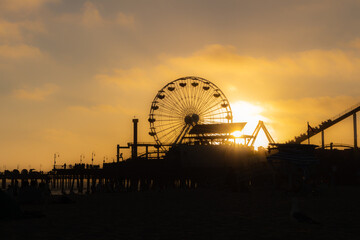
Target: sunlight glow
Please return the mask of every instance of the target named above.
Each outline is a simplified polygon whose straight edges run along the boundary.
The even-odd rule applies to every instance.
[[[231,134],[236,138],[238,138],[242,135],[241,131],[236,131]]]
[[[234,132],[233,135],[238,138],[242,135],[252,135],[259,121],[260,120],[265,122],[265,123],[270,121],[261,114],[265,110],[261,106],[253,104],[248,102],[242,101],[238,101],[231,104],[233,114],[233,118],[234,122],[247,122],[246,126],[242,132],[238,131]],[[255,149],[258,149],[258,146],[267,147],[268,141],[264,133],[263,133],[261,129],[254,144]],[[243,139],[236,139],[236,143],[244,143]]]

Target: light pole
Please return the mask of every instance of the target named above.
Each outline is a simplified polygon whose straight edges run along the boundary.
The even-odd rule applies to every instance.
[[[56,166],[56,158],[60,156],[59,153],[55,152],[57,153],[54,153],[54,163],[53,170],[55,170]]]
[[[93,167],[93,162],[95,154],[96,153],[92,152],[92,165]]]
[[[86,158],[85,157],[82,153],[80,156],[80,164],[82,164],[82,160]]]

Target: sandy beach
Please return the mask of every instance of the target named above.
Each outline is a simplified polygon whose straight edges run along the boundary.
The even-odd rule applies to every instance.
[[[265,187],[252,188],[250,192],[232,192],[228,190],[201,189],[191,190],[175,190],[113,193],[105,193],[89,195],[74,195],[70,197],[75,203],[64,204],[26,205],[21,206],[23,210],[32,211],[41,211],[46,215],[41,218],[1,221],[0,227],[2,234],[2,239],[238,239],[242,238],[251,239],[356,239],[360,232],[358,228],[360,221],[360,200],[359,187],[323,187],[317,195],[299,196],[300,209],[321,224],[300,223],[290,218],[291,194]]]

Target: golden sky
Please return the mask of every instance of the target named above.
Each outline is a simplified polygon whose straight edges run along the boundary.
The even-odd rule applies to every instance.
[[[147,117],[151,102],[158,90],[167,83],[180,77],[192,75],[206,78],[219,86],[231,102],[236,120],[244,121],[249,113],[238,112],[244,104],[252,106],[252,119],[264,120],[275,140],[279,142],[289,140],[306,130],[306,121],[314,126],[360,102],[360,2],[353,0],[269,1],[193,0],[131,1],[109,0],[96,1],[48,0],[0,0],[0,112],[1,116],[0,153],[0,172],[4,169],[23,168],[50,169],[55,151],[60,154],[58,164],[79,162],[81,153],[85,155],[85,162],[90,162],[92,152],[96,152],[95,163],[101,163],[105,155],[111,162],[116,153],[115,146],[131,141],[131,119],[135,116],[139,118],[140,141],[153,141],[148,134]],[[347,120],[326,133],[327,141],[352,143],[351,120]],[[319,144],[320,139],[313,139],[314,143]]]

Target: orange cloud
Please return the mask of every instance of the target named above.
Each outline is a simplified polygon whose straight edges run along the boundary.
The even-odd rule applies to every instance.
[[[1,42],[5,42],[16,41],[22,40],[23,37],[22,36],[19,25],[16,23],[14,23],[6,21],[0,19],[0,36]]]
[[[83,25],[88,27],[97,26],[104,24],[105,21],[103,19],[98,10],[94,4],[90,2],[85,2],[83,8],[83,12],[81,21]]]
[[[38,21],[25,21],[11,22],[0,19],[0,43],[5,44],[14,44],[15,42],[19,43],[24,41],[27,35],[37,33],[42,33],[46,31],[44,26],[42,22]]]
[[[0,57],[10,59],[25,59],[34,58],[42,56],[41,50],[35,47],[23,44],[19,44],[21,45],[16,45],[12,46],[8,45],[0,45]]]
[[[357,49],[360,49],[360,38],[358,38],[354,40],[349,43],[349,46]]]
[[[43,87],[31,89],[18,89],[13,91],[13,96],[18,99],[36,101],[41,101],[45,100],[48,96],[52,95],[58,88],[56,85],[49,84],[44,86]]]
[[[101,84],[110,85],[114,84],[121,89],[130,91],[135,89],[140,90],[148,90],[153,86],[154,82],[153,78],[156,76],[154,71],[149,75],[148,69],[144,70],[140,68],[134,67],[136,68],[126,69],[127,70],[121,69],[116,69],[112,70],[109,74],[99,74],[95,76],[95,79],[99,81]]]
[[[228,90],[231,97],[258,100],[290,98],[300,98],[314,96],[342,95],[346,84],[352,84],[360,87],[358,79],[360,75],[360,57],[337,49],[331,50],[312,50],[284,55],[274,59],[242,55],[237,53],[235,48],[231,46],[209,45],[189,56],[183,57],[175,57],[162,55],[153,65],[126,69],[117,69],[109,74],[100,74],[96,77],[104,82],[115,82],[120,88],[143,87],[153,86],[162,81],[172,80],[178,77],[190,75],[196,75],[208,78],[216,83],[221,83],[221,88]],[[349,93],[353,95],[352,89],[346,88]]]
[[[45,5],[46,3],[50,3],[59,2],[59,0],[2,0],[0,4],[0,7],[5,10],[11,12],[24,12],[34,11],[39,9]]]
[[[155,96],[156,92],[167,83],[179,77],[193,75],[204,77],[212,81],[220,87],[231,102],[245,101],[263,108],[262,116],[268,119],[269,129],[278,141],[290,140],[296,135],[301,133],[300,128],[306,125],[306,120],[317,124],[339,113],[354,104],[360,101],[357,89],[360,89],[360,83],[357,78],[360,74],[360,59],[357,55],[336,49],[332,50],[312,50],[283,55],[275,59],[248,56],[239,54],[233,46],[210,45],[190,55],[183,57],[175,57],[163,55],[152,65],[128,69],[117,69],[108,74],[97,75],[96,77],[103,86],[112,87],[115,83],[121,91],[133,91]],[[144,106],[143,111],[148,111]]]
[[[85,2],[83,6],[83,10],[80,19],[81,17],[81,24],[86,27],[102,27],[106,25],[119,25],[123,27],[133,28],[135,23],[134,17],[131,15],[126,14],[122,12],[118,12],[115,18],[104,18],[99,11],[96,5],[91,2]],[[76,21],[77,17],[78,16],[71,15],[73,16],[69,15],[68,16],[64,18],[67,19],[71,21]]]
[[[109,104],[96,104],[98,105],[88,106],[90,107],[82,106],[70,106],[68,109],[72,112],[76,112],[86,114],[91,114],[95,115],[102,114],[124,114],[128,116],[132,116],[136,115],[136,110],[131,108],[127,108],[127,107],[120,104],[113,105]]]
[[[132,15],[128,15],[121,12],[119,12],[116,17],[114,22],[117,24],[118,24],[125,27],[130,27],[130,28],[134,27],[135,23],[134,17]]]

